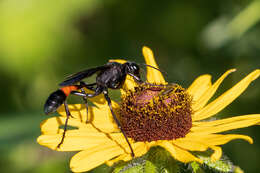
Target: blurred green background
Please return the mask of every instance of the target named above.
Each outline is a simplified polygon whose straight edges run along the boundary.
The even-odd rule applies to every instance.
[[[0,97],[0,166],[1,172],[18,173],[54,172],[58,173],[69,172],[69,159],[73,153],[63,153],[50,150],[37,144],[36,139],[40,134],[39,124],[44,119],[49,118],[43,114],[43,105],[49,94],[58,88],[58,83],[62,81],[66,75],[91,67],[102,65],[112,58],[123,58],[140,63],[144,62],[141,52],[142,45],[149,46],[154,51],[159,67],[168,73],[167,81],[178,83],[186,87],[198,76],[205,73],[211,73],[214,81],[228,69],[236,67],[237,71],[227,78],[217,93],[218,96],[260,65],[260,23],[260,0],[221,0],[215,1],[201,0],[191,1],[181,0],[151,1],[95,0],[55,0],[1,0],[0,5]],[[250,135],[254,138],[254,144],[250,145],[246,142],[241,140],[233,141],[223,146],[225,154],[245,171],[250,173],[259,172],[260,142],[260,127],[255,126],[246,129],[236,130],[232,132]],[[219,117],[257,113],[260,113],[260,80],[257,80],[234,102],[218,115]]]

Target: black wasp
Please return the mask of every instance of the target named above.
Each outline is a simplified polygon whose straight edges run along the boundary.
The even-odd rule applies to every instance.
[[[107,102],[113,117],[118,127],[121,131],[125,138],[130,148],[132,156],[134,157],[134,153],[132,148],[124,131],[122,130],[121,125],[114,112],[111,104],[111,100],[108,94],[108,89],[120,89],[124,83],[128,74],[139,84],[144,83],[140,78],[140,70],[139,65],[133,62],[127,62],[122,64],[115,62],[108,62],[107,64],[98,67],[87,69],[71,75],[67,77],[65,81],[59,84],[62,88],[59,89],[51,94],[47,100],[45,104],[44,109],[46,114],[53,112],[55,112],[58,107],[64,104],[67,116],[64,127],[64,130],[62,139],[58,146],[58,147],[62,144],[65,137],[65,134],[67,127],[68,120],[71,115],[66,102],[66,97],[70,94],[82,96],[87,108],[88,108],[87,102],[87,98],[94,97],[98,95],[103,93]],[[81,80],[85,78],[92,76],[92,75],[97,74],[95,83],[87,84]],[[83,88],[85,87],[95,92],[93,93],[86,93]],[[160,70],[152,66],[144,64],[144,65],[158,70]],[[81,91],[77,90],[81,89]],[[79,83],[79,85],[76,84]]]

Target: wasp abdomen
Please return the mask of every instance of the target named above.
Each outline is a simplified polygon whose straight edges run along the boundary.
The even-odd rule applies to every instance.
[[[61,89],[58,89],[58,90],[52,93],[48,98],[44,106],[44,110],[45,114],[47,114],[55,112],[64,102],[65,101],[67,96],[66,95]]]

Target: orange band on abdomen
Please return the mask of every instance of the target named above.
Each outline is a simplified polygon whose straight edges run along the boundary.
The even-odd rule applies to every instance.
[[[71,85],[73,86],[67,86],[60,89],[64,92],[64,93],[67,97],[71,92],[71,91],[75,91],[79,89],[77,86]]]

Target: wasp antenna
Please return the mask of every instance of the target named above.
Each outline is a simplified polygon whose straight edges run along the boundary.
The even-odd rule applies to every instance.
[[[166,71],[160,70],[160,69],[150,65],[142,63],[143,64],[139,64],[141,65],[149,67],[155,69],[159,71],[167,76],[169,75],[165,72]]]
[[[160,85],[150,83],[148,82],[143,82],[146,84],[152,86],[159,86],[162,87],[167,85],[159,84]]]

